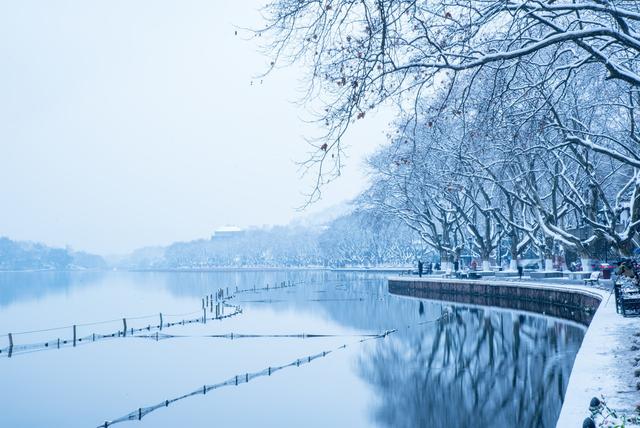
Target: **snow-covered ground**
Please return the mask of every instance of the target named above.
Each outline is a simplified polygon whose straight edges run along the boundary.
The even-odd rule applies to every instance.
[[[636,407],[640,401],[640,392],[636,387],[640,378],[635,377],[636,363],[635,357],[640,357],[636,343],[639,338],[635,335],[640,332],[640,325],[637,318],[625,318],[616,313],[615,297],[608,291],[578,286],[598,292],[602,297],[602,301],[587,331],[575,361],[568,385],[562,410],[556,428],[579,427],[583,420],[590,415],[589,408],[590,400],[594,397],[605,400],[608,407],[620,417],[637,415]],[[626,427],[639,425],[628,421]],[[595,420],[600,424],[604,418],[600,417]]]

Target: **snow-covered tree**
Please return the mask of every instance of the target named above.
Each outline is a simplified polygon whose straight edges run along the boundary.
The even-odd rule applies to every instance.
[[[373,184],[370,194],[375,202],[399,217],[447,260],[455,260],[470,237],[474,250],[486,264],[503,236],[509,240],[512,262],[529,247],[537,249],[549,270],[557,253],[570,250],[580,255],[586,268],[597,247],[610,247],[620,255],[628,255],[636,246],[640,224],[640,136],[637,130],[640,83],[640,3],[630,0],[531,0],[347,1],[274,0],[266,7],[267,25],[260,33],[271,49],[273,67],[289,60],[308,65],[310,89],[307,100],[319,111],[327,132],[309,161],[319,166],[319,177],[335,178],[342,165],[342,138],[352,122],[365,119],[368,111],[379,107],[394,108],[399,117],[389,146],[372,158]]]
[[[436,1],[334,0],[321,2],[313,0],[273,0],[265,8],[266,26],[256,33],[268,44],[272,67],[289,62],[301,62],[309,67],[309,98],[322,104],[320,118],[327,128],[325,139],[317,144],[311,160],[319,165],[321,175],[336,176],[339,172],[342,160],[341,139],[352,121],[365,118],[366,112],[390,101],[402,111],[418,114],[412,107],[422,97],[442,88],[447,89],[460,85],[473,85],[475,73],[486,69],[502,71],[513,76],[507,82],[507,90],[520,90],[533,69],[538,69],[545,80],[562,79],[585,68],[595,68],[600,80],[613,79],[626,85],[634,91],[640,88],[640,4],[633,0],[602,1],[598,0],[443,0]],[[589,146],[594,144],[587,139],[576,138],[575,143]]]

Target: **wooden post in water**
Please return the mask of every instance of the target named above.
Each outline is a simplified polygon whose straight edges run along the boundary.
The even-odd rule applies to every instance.
[[[76,325],[73,325],[73,345],[75,348],[76,344],[76,336],[77,338],[76,331]]]
[[[159,314],[160,319],[160,323],[159,328],[161,331],[163,327],[163,317],[162,313]]]
[[[205,307],[205,300],[206,299],[202,298],[202,309],[206,308]]]
[[[11,358],[13,350],[13,340],[12,333],[8,333],[9,343],[8,357]]]
[[[203,309],[203,323],[206,324],[206,309]]]
[[[206,295],[206,307],[209,307],[209,295]]]
[[[123,318],[123,336],[126,337],[127,325],[126,318]]]

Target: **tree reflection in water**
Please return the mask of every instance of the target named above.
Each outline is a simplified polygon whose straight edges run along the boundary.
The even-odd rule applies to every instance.
[[[371,384],[377,397],[371,417],[378,426],[404,427],[554,427],[561,408],[566,386],[574,359],[584,334],[584,327],[550,318],[492,309],[454,307],[449,309],[451,316],[444,321],[415,329],[411,328],[377,342],[364,350],[357,364],[361,377]]]

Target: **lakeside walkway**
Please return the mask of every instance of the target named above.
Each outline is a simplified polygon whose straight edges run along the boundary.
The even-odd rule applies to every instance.
[[[409,283],[413,287],[420,283],[437,285],[439,287],[449,284],[453,287],[469,284],[534,288],[544,292],[563,291],[594,296],[600,298],[600,303],[586,332],[581,346],[576,357],[568,384],[562,409],[556,427],[561,428],[582,427],[583,420],[590,415],[589,404],[593,397],[604,399],[608,407],[620,417],[638,415],[637,407],[640,402],[640,392],[638,388],[640,377],[635,377],[636,371],[640,376],[640,367],[637,363],[640,358],[640,324],[637,318],[626,318],[616,312],[615,298],[611,292],[612,285],[610,280],[600,280],[600,287],[584,286],[579,280],[557,279],[531,279],[526,277],[521,280],[510,278],[497,278],[474,280],[445,279],[436,275],[422,277],[412,276],[400,276],[388,278],[390,283],[398,284]],[[627,422],[626,427],[640,425]]]

